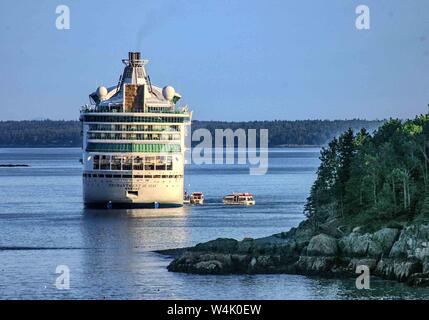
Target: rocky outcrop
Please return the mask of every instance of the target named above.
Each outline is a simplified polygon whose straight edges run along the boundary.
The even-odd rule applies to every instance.
[[[335,235],[323,233],[313,234],[305,221],[298,228],[294,228],[287,232],[264,238],[256,239],[247,238],[240,241],[232,239],[219,239],[200,244],[187,250],[172,261],[168,267],[168,271],[202,274],[224,274],[287,273],[330,276],[349,275],[356,276],[355,271],[358,266],[364,265],[368,267],[373,274],[383,278],[401,281],[407,281],[410,285],[429,286],[429,225],[422,224],[411,225],[402,229],[394,228],[383,228],[373,233],[363,233],[362,228],[355,228],[347,235],[339,236],[340,231],[336,231]]]
[[[393,244],[387,257],[379,260],[376,270],[376,274],[388,279],[395,279],[401,281],[407,281],[412,285],[429,285],[429,267],[428,263],[429,259],[429,225],[419,224],[421,225],[412,225],[405,228],[401,231],[398,239]]]
[[[401,258],[406,259],[415,258],[422,261],[429,258],[429,225],[412,225],[402,230],[399,238],[392,247],[390,254],[390,258]]]
[[[307,254],[311,256],[336,256],[338,251],[337,239],[334,238],[325,234],[320,234],[311,238],[311,239],[307,248]]]
[[[355,231],[344,237],[339,240],[339,246],[343,256],[352,257],[366,257],[379,258],[383,255],[389,254],[390,251],[399,234],[399,229],[384,228],[372,234],[368,233],[364,234]]]
[[[381,259],[378,263],[376,267],[376,274],[384,278],[389,279],[403,281],[407,280],[410,276],[417,273],[421,273],[422,268],[421,267],[421,262],[417,260],[398,260],[386,258],[387,259]]]
[[[295,269],[297,273],[314,275],[321,274],[332,274],[335,266],[335,257],[311,256],[300,256],[298,260],[295,264]]]

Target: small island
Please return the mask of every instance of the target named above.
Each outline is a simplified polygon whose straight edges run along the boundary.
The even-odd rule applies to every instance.
[[[29,165],[27,164],[0,164],[0,167],[5,167],[9,168],[14,167],[29,167]]]
[[[401,281],[413,286],[429,286],[429,115],[421,115],[412,120],[402,121],[391,118],[372,134],[363,128],[356,134],[350,129],[331,141],[321,152],[317,177],[311,189],[304,211],[307,218],[297,227],[285,232],[258,239],[245,238],[241,242],[234,239],[219,239],[199,244],[191,248],[163,251],[175,257],[168,267],[168,271],[201,274],[251,274],[284,273],[335,277],[356,276],[356,266],[366,265],[373,275],[386,279]]]

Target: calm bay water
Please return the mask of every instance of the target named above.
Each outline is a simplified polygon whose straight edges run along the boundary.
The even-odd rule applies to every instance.
[[[270,150],[270,168],[268,174],[261,176],[250,176],[244,167],[221,165],[188,166],[186,184],[188,191],[203,191],[206,196],[206,205],[199,207],[188,206],[176,209],[94,210],[84,209],[81,198],[81,180],[80,149],[0,149],[0,164],[11,163],[30,164],[28,168],[0,168],[0,298],[5,299],[104,299],[357,299],[428,298],[429,289],[414,289],[398,283],[372,279],[372,290],[356,290],[353,280],[337,280],[288,275],[201,276],[166,272],[166,267],[171,259],[151,251],[162,249],[189,246],[219,237],[243,238],[264,236],[288,230],[304,219],[302,209],[318,165],[318,148],[274,149]],[[246,191],[254,193],[257,204],[253,207],[226,207],[221,204],[222,195],[235,191]],[[58,290],[55,286],[57,265],[67,265],[70,270],[70,290]]]

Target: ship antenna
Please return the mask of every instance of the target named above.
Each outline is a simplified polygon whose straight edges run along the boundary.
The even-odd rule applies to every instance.
[[[119,90],[122,82],[122,73],[119,78],[118,84],[116,90],[117,88],[117,92]]]
[[[149,89],[152,94],[153,92],[152,86],[151,82],[150,77],[151,76],[147,75],[147,80],[149,85]]]

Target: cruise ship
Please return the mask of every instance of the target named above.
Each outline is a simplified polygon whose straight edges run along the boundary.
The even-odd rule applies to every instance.
[[[80,119],[82,124],[83,146],[83,197],[86,207],[123,208],[148,207],[154,208],[182,206],[184,194],[185,137],[192,115],[187,106],[179,107],[178,102],[182,96],[171,86],[159,87],[152,85],[150,78],[145,69],[148,60],[141,59],[140,52],[129,52],[128,59],[121,60],[125,65],[123,73],[120,77],[117,85],[110,87],[99,86],[89,97],[90,103],[81,108]]]

